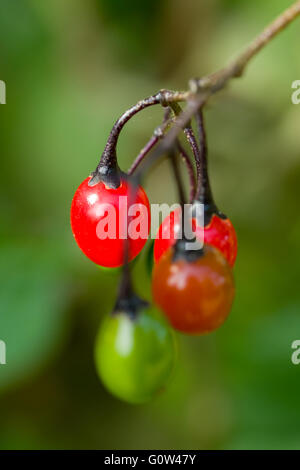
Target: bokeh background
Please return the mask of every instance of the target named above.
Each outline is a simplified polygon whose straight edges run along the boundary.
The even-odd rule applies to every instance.
[[[239,237],[239,253],[235,271],[237,294],[233,310],[226,324],[217,332],[206,337],[179,337],[180,348],[178,365],[169,388],[152,402],[141,406],[130,406],[115,399],[104,390],[96,374],[93,359],[93,344],[100,321],[113,306],[118,274],[104,272],[87,260],[74,243],[69,224],[70,203],[76,187],[95,168],[113,122],[130,105],[162,88],[185,89],[189,78],[212,72],[227,62],[275,16],[292,2],[288,0],[130,0],[0,0],[0,79],[7,83],[7,104],[0,107],[1,194],[0,281],[0,338],[7,343],[7,365],[0,367],[0,448],[5,449],[88,449],[243,449],[300,448],[300,367],[291,363],[291,341],[300,338],[300,216],[299,212],[300,184],[300,107],[291,104],[292,82],[300,77],[299,39],[300,21],[296,22],[253,60],[245,76],[211,101],[206,112],[209,142],[211,178],[218,206],[232,218]],[[126,169],[161,120],[161,109],[148,109],[130,122],[121,137],[118,149],[121,168]],[[176,193],[168,164],[160,163],[144,181],[151,202],[176,202]],[[133,267],[139,293],[149,297],[149,279],[145,265],[146,252]]]

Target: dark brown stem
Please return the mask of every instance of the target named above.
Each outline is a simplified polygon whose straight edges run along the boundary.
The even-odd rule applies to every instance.
[[[199,174],[201,165],[201,157],[200,153],[195,136],[193,130],[190,126],[189,126],[184,129],[184,132],[191,147],[194,157],[196,165],[197,176]],[[197,186],[199,183],[197,179],[197,181]]]
[[[185,126],[183,130],[189,144],[193,153],[196,165],[197,173],[198,176],[200,172],[201,170],[201,158],[200,151],[198,147],[196,138],[195,137],[194,132],[191,126],[190,122],[188,122]],[[174,112],[174,113],[177,117],[182,115],[182,110],[178,103],[172,103],[170,105]],[[199,182],[196,183],[199,184]]]
[[[155,135],[154,134],[140,152],[129,169],[128,171],[128,175],[132,175],[136,169],[148,153],[149,153],[159,140],[159,137]]]
[[[109,187],[116,188],[120,185],[120,172],[117,161],[116,149],[119,136],[124,126],[133,116],[147,107],[162,103],[166,99],[168,91],[167,93],[162,91],[140,101],[128,110],[117,120],[112,129],[98,165],[96,169],[92,174],[92,177],[88,184],[92,186],[101,181],[105,182]]]
[[[172,127],[157,146],[151,151],[147,159],[148,160],[144,160],[136,171],[134,177],[139,181],[141,177],[154,162],[162,155],[167,153],[174,148],[177,140],[178,136],[187,125],[192,117],[201,106],[203,106],[208,95],[204,93],[203,95],[195,96],[188,104],[185,110],[176,118]]]
[[[183,160],[186,165],[188,173],[190,185],[190,191],[189,202],[191,202],[195,199],[196,191],[196,181],[193,166],[189,157],[182,146],[178,140],[177,142],[177,146]]]
[[[177,156],[174,150],[169,153],[169,157],[171,164],[178,191],[179,200],[182,207],[184,206],[185,202],[185,194],[184,187],[180,171],[178,165]]]
[[[160,139],[164,137],[165,131],[171,122],[170,115],[172,110],[175,105],[173,104],[168,106],[165,113],[162,125],[155,129],[154,134],[139,154],[128,171],[128,175],[132,175],[135,171],[139,165]],[[179,141],[176,142],[177,146],[184,162],[186,165],[189,177],[190,187],[190,203],[194,199],[196,190],[196,184],[193,166],[191,162],[189,157],[181,145]],[[180,108],[176,107],[177,112],[180,112]],[[195,140],[196,147],[197,145]]]
[[[124,265],[118,293],[116,303],[114,308],[112,314],[116,314],[121,311],[127,315],[132,319],[135,319],[141,309],[149,305],[146,301],[137,296],[133,288],[131,276],[130,269],[128,262],[127,261]]]
[[[155,130],[153,135],[140,152],[139,154],[128,171],[128,175],[132,175],[136,169],[142,161],[152,149],[156,144],[164,135],[165,130],[166,130],[170,123],[170,108],[168,107],[165,112],[162,124],[158,127]]]
[[[201,159],[201,163],[200,174],[198,174],[198,182],[195,203],[199,202],[204,205],[204,224],[206,225],[210,222],[212,215],[217,214],[221,218],[226,219],[227,217],[221,212],[219,210],[215,203],[212,192],[208,172],[207,146],[207,142],[203,111],[201,107],[196,114],[196,121],[198,126],[200,145]]]
[[[207,141],[203,113],[202,109],[198,109],[200,110],[196,114],[196,120],[198,127],[200,147],[200,166],[199,171],[197,177],[197,182],[196,199],[200,202],[204,204],[213,204],[213,198],[209,178],[208,172],[207,153]]]
[[[113,309],[113,314],[121,311],[128,315],[130,318],[135,319],[139,312],[141,308],[147,307],[148,303],[136,295],[133,286],[131,272],[129,264],[130,256],[130,247],[128,229],[129,220],[128,219],[128,211],[127,214],[127,235],[124,241],[124,255],[122,273],[117,299],[114,310]],[[130,189],[128,200],[128,210],[135,200],[137,191],[138,190],[137,181],[131,180]],[[127,178],[127,175],[124,176]]]

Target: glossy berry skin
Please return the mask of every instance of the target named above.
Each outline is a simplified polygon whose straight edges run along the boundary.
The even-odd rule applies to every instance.
[[[223,324],[230,311],[234,296],[234,283],[231,269],[220,251],[209,245],[204,245],[203,255],[192,261],[188,261],[182,257],[173,259],[174,248],[169,249],[154,266],[152,282],[152,289],[154,301],[165,313],[173,327],[182,332],[192,334],[201,334],[211,332]]]
[[[173,369],[176,356],[176,352],[174,334],[161,314],[154,308],[144,307],[134,319],[121,311],[113,314],[106,318],[99,331],[95,347],[95,358],[97,370],[102,381],[108,390],[119,399],[132,403],[143,403],[148,401],[165,386],[169,379]]]
[[[131,187],[129,183],[123,178],[120,185],[117,189],[109,188],[102,181],[93,186],[87,185],[91,177],[87,177],[80,185],[76,191],[71,206],[71,225],[73,234],[78,245],[83,252],[90,260],[99,265],[104,267],[113,268],[121,266],[124,260],[124,251],[125,247],[124,238],[120,238],[120,217],[122,221],[122,227],[126,227],[127,213],[125,202],[129,208],[132,203],[137,204],[142,204],[144,207],[144,211],[140,226],[142,226],[141,233],[143,237],[134,238],[129,236],[129,259],[132,260],[141,251],[147,240],[150,228],[150,208],[148,199],[145,192],[141,186],[138,187],[137,191]],[[103,234],[103,223],[108,214],[106,208],[108,204],[114,210],[109,213],[115,213],[114,221],[115,225],[109,225],[113,232],[108,233],[109,237],[102,239],[99,237],[100,229]],[[128,228],[133,220],[139,218],[138,214],[128,217]],[[134,200],[132,200],[132,191],[136,191]],[[146,237],[143,236],[145,231]],[[115,238],[111,237],[111,233]],[[126,229],[124,233],[126,236]]]
[[[229,218],[223,218],[214,213],[209,221],[204,228],[204,243],[212,245],[220,251],[227,260],[230,266],[233,267],[237,256],[237,239],[235,230]],[[164,220],[159,228],[154,247],[154,259],[156,263],[165,251],[170,247],[174,245],[176,240],[175,237],[176,232],[180,227],[180,209],[170,213]],[[196,219],[192,218],[192,226],[197,238],[202,239],[202,235],[203,231],[197,223]],[[161,235],[165,234],[164,240]]]

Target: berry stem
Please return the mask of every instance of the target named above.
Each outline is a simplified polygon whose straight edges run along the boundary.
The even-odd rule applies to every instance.
[[[196,182],[195,178],[194,169],[190,159],[188,155],[178,140],[177,142],[177,146],[182,158],[186,165],[189,177],[190,185],[190,191],[189,202],[191,202],[194,200],[196,192]]]
[[[177,96],[178,92],[173,92],[166,90],[162,90],[157,93],[140,101],[125,112],[115,123],[112,129],[106,144],[99,163],[92,175],[89,185],[92,186],[96,184],[100,181],[102,181],[110,187],[113,188],[117,188],[120,184],[120,171],[118,166],[116,149],[120,133],[127,122],[136,114],[146,108],[154,105],[161,104],[167,107],[169,99],[173,100]]]
[[[153,135],[141,151],[131,166],[128,171],[128,175],[133,175],[139,165],[160,139],[164,137],[165,131],[172,122],[170,115],[172,107],[170,105],[166,110],[162,124],[156,128]],[[186,165],[188,173],[190,184],[190,202],[194,200],[196,189],[196,184],[193,166],[188,155],[184,149],[181,145],[179,141],[177,141],[177,146],[183,160]]]
[[[155,130],[153,135],[140,152],[129,169],[128,171],[128,175],[132,175],[135,171],[136,169],[142,161],[152,149],[161,138],[163,137],[166,130],[170,124],[171,120],[170,119],[170,109],[171,108],[167,107],[162,124],[158,127]]]
[[[169,152],[169,157],[173,172],[175,180],[177,185],[179,200],[182,207],[184,206],[185,202],[185,194],[183,182],[182,180],[180,171],[178,165],[177,156],[174,150]]]
[[[185,110],[173,121],[173,125],[172,127],[160,142],[150,153],[146,161],[144,160],[135,173],[135,177],[139,180],[142,174],[144,174],[147,170],[161,155],[169,153],[169,151],[173,149],[177,140],[178,136],[181,132],[186,126],[190,120],[197,111],[199,107],[203,106],[204,102],[205,102],[202,96],[195,96],[193,100],[189,101],[189,102]]]
[[[135,319],[140,309],[150,304],[136,295],[133,288],[130,270],[128,262],[124,264],[120,285],[117,298],[112,314],[119,312],[117,311],[121,311],[129,315],[133,319]]]
[[[148,303],[136,295],[133,286],[131,272],[129,264],[129,235],[127,231],[127,236],[124,241],[124,259],[121,278],[116,303],[114,308],[113,313],[120,311],[127,313],[133,320],[137,315],[140,309],[148,305]],[[138,188],[137,180],[136,182],[135,179],[131,179],[130,189],[128,200],[129,209],[134,202]],[[129,221],[128,218],[128,212],[127,215],[127,230]]]
[[[199,169],[197,166],[197,182],[196,199],[200,202],[206,205],[214,205],[214,201],[211,189],[208,172],[207,151],[207,142],[203,112],[201,108],[196,114],[196,120],[198,127],[200,146],[200,162]]]
[[[152,149],[157,143],[159,141],[159,137],[157,135],[153,135],[147,143],[140,152],[132,164],[128,171],[128,175],[132,175],[135,171],[136,169],[144,158]]]
[[[197,141],[195,137],[194,132],[191,126],[190,122],[188,122],[185,126],[183,130],[185,135],[193,153],[196,165],[197,173],[197,177],[198,177],[201,171],[201,156],[199,148],[197,144]],[[174,113],[177,117],[182,115],[182,110],[178,103],[172,103],[170,105],[173,110]],[[197,183],[199,186],[199,181]]]

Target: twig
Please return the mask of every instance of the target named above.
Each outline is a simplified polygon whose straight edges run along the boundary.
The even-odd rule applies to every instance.
[[[200,151],[191,125],[189,121],[183,129],[183,131],[191,148],[194,158],[196,164],[197,174],[197,183],[199,186],[198,176],[200,175],[201,169],[201,160]],[[181,115],[182,114],[182,110],[179,104],[177,103],[172,103],[170,106],[177,117]]]
[[[154,161],[162,155],[169,152],[173,147],[177,138],[181,131],[185,128],[192,117],[197,111],[201,107],[202,107],[209,95],[208,91],[197,95],[193,100],[189,102],[186,108],[175,120],[173,126],[170,130],[156,147],[150,152],[146,162],[145,159],[135,173],[135,178],[140,179],[143,173],[151,166]]]
[[[194,200],[196,193],[196,181],[193,166],[189,157],[185,150],[182,146],[178,140],[177,142],[177,146],[181,156],[186,165],[188,173],[190,185],[190,191],[189,202],[191,202]]]
[[[194,79],[190,81],[191,92],[168,92],[165,97],[170,102],[189,101],[186,109],[176,120],[173,127],[166,135],[161,142],[149,155],[147,162],[147,168],[157,158],[164,153],[169,151],[174,144],[180,132],[185,128],[189,121],[213,94],[225,87],[225,86],[230,79],[240,76],[251,59],[281,31],[287,27],[294,19],[300,15],[300,0],[299,0],[286,10],[257,36],[237,59],[229,64],[228,66],[213,74],[199,79]]]
[[[196,114],[196,120],[198,128],[200,146],[201,162],[200,169],[200,173],[198,174],[196,195],[196,199],[203,203],[212,203],[213,199],[208,173],[207,150],[207,143],[206,134],[204,122],[203,112],[201,108]]]
[[[153,135],[140,152],[132,164],[127,173],[129,176],[132,175],[141,162],[161,138],[163,138],[165,132],[171,122],[170,115],[170,108],[168,107],[165,112],[163,121],[161,125],[156,128]]]
[[[290,24],[296,17],[300,15],[300,1],[297,1],[290,7],[281,14],[260,33],[239,56],[226,67],[212,74],[192,82],[192,87],[196,85],[197,89],[210,88],[213,93],[217,92],[226,85],[228,81],[232,78],[240,77],[251,59],[266,45],[278,34]]]
[[[129,176],[133,174],[136,169],[148,153],[149,153],[159,140],[159,138],[157,135],[153,135],[147,143],[140,152],[136,158],[127,172]]]
[[[96,184],[99,180],[106,180],[113,187],[117,187],[119,183],[119,176],[117,170],[116,146],[120,132],[128,120],[134,115],[147,107],[158,104],[165,106],[184,101],[188,103],[185,111],[177,118],[174,126],[162,140],[160,144],[151,151],[151,161],[172,148],[176,140],[178,135],[187,125],[189,121],[195,114],[207,101],[214,94],[224,88],[231,79],[241,76],[245,68],[253,57],[280,32],[288,26],[296,17],[300,15],[300,0],[299,0],[286,10],[259,34],[237,58],[226,67],[208,76],[190,80],[190,91],[178,91],[162,90],[148,98],[140,101],[121,116],[114,125],[106,145],[100,161],[89,182],[90,186]]]
[[[174,150],[169,153],[169,157],[173,172],[175,181],[176,181],[178,192],[179,200],[182,207],[185,203],[185,194],[183,182],[182,180],[181,173],[179,170],[178,165],[177,156]]]

